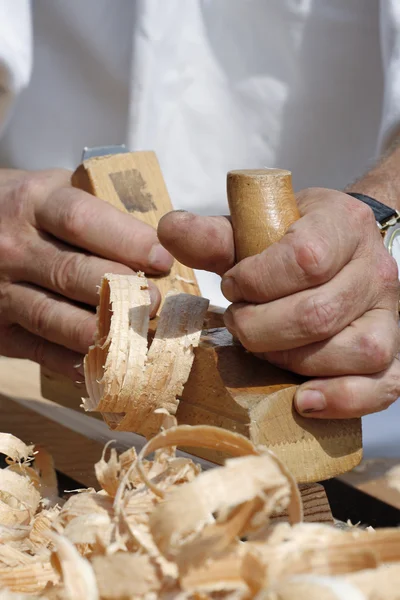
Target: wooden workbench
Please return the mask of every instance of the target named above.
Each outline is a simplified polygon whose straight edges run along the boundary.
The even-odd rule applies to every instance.
[[[133,433],[117,432],[110,431],[104,422],[84,413],[77,403],[73,408],[59,405],[42,397],[40,390],[40,370],[38,365],[29,361],[0,357],[0,431],[10,432],[28,443],[41,443],[51,452],[58,470],[84,486],[96,486],[93,466],[100,458],[105,443],[110,440],[115,440],[115,445],[119,451],[134,446],[139,450],[145,442],[144,438]],[[385,481],[385,473],[397,462],[384,458],[364,462],[352,472],[340,477],[343,481],[395,507],[400,509],[400,493],[389,488]],[[306,514],[310,520],[326,520],[326,511],[321,494],[316,491],[308,495],[306,510]]]

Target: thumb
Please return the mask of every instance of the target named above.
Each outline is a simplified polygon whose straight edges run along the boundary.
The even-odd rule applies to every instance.
[[[400,396],[400,362],[396,357],[388,369],[373,375],[358,376],[354,375],[310,380],[298,387],[294,400],[296,410],[304,417],[323,419],[345,419],[359,417],[386,409]]]
[[[184,211],[173,211],[163,216],[159,222],[157,234],[162,245],[180,262],[189,267],[214,272],[221,275],[233,266],[235,257],[233,233],[229,217],[218,216],[214,217],[200,216]]]

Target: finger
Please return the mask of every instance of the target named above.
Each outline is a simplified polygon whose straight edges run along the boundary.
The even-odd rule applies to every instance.
[[[2,200],[2,217],[8,217],[12,220],[24,218],[33,226],[35,225],[35,207],[38,202],[43,202],[49,195],[63,186],[69,186],[70,182],[71,172],[63,169],[52,169],[34,172],[10,169],[6,171],[3,177],[3,169],[0,185],[0,189]]]
[[[214,272],[221,275],[227,270],[233,266],[235,257],[234,252],[234,245],[232,228],[228,217],[202,217],[183,211],[173,211],[162,217],[159,223],[157,232],[161,243],[178,261],[189,267]]]
[[[33,334],[50,342],[58,344],[78,353],[85,354],[89,346],[93,343],[96,326],[96,319],[95,314],[44,290],[25,284],[11,284],[6,289],[5,295],[8,307],[6,312],[9,322],[16,324]]]
[[[25,245],[25,252],[19,260],[13,270],[14,279],[29,282],[75,301],[94,306],[99,303],[98,288],[103,276],[107,273],[126,275],[133,275],[134,271],[125,265],[104,259],[82,252],[78,252],[72,247],[62,243],[47,235],[37,232],[32,234]],[[153,282],[149,281],[149,290],[151,301],[151,317],[156,314],[161,298],[158,288]]]
[[[378,249],[383,245],[373,217],[365,212],[369,209],[356,200],[350,218],[348,204],[354,203],[343,194],[330,191],[321,207],[321,202],[310,205],[302,218],[292,225],[284,237],[258,255],[242,260],[224,275],[221,285],[222,292],[230,302],[248,302],[259,303],[268,302],[329,281],[355,256],[360,240],[360,231],[364,234],[370,224]],[[328,202],[330,194],[335,202],[335,210]],[[382,246],[382,257],[385,252]]]
[[[258,353],[292,349],[328,339],[337,334],[367,311],[375,306],[378,299],[378,292],[365,275],[364,264],[359,261],[352,261],[332,280],[322,286],[303,291],[287,297],[264,304],[232,304],[225,313],[224,320],[227,327],[241,342],[247,350]],[[388,306],[382,305],[382,308],[392,308],[398,294],[394,287],[389,296],[384,299]]]
[[[295,397],[295,405],[298,412],[306,417],[325,419],[345,419],[359,417],[386,409],[400,396],[400,363],[396,358],[386,370],[374,375],[353,375],[323,379],[317,379],[309,381],[298,388]]]
[[[170,254],[160,245],[155,231],[151,226],[136,219],[131,215],[123,213],[106,202],[87,193],[72,187],[63,187],[54,192],[45,200],[37,202],[36,211],[36,217],[37,225],[57,238],[102,257],[124,264],[135,270],[143,270],[148,273],[155,274],[166,272],[171,268],[173,260]]]
[[[84,379],[83,370],[83,355],[72,351],[66,348],[47,341],[23,329],[18,325],[13,325],[7,328],[5,346],[2,342],[2,347],[5,355],[14,358],[21,358],[31,360],[50,370],[66,376],[76,383],[83,383]]]
[[[388,368],[397,354],[400,350],[400,332],[395,315],[387,310],[376,309],[367,313],[352,323],[335,336],[325,341],[312,344],[296,349],[280,352],[264,353],[263,358],[282,368],[307,376],[312,377],[371,374],[380,372]]]

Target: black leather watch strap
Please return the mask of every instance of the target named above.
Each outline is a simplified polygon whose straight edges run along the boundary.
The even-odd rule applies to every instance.
[[[347,194],[355,198],[368,205],[372,209],[375,216],[376,221],[383,227],[389,220],[398,215],[397,211],[380,202],[369,196],[363,194],[357,193],[349,193]]]

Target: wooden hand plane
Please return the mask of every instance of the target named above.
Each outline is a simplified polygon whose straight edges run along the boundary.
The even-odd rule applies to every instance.
[[[223,427],[247,436],[256,444],[264,444],[282,459],[300,483],[320,481],[348,471],[359,463],[362,455],[361,420],[316,420],[301,417],[293,408],[293,399],[296,388],[304,379],[274,366],[247,352],[225,329],[222,318],[223,309],[212,307],[209,311],[199,347],[195,349],[195,358],[190,376],[184,388],[176,416],[179,424],[207,424]],[[155,227],[162,216],[173,208],[154,152],[109,151],[106,147],[100,154],[86,158],[72,176],[72,184],[110,203],[119,209]],[[288,228],[299,216],[288,170],[234,171],[228,174],[228,195],[238,259],[257,254],[282,237]],[[163,297],[172,287],[186,293],[200,295],[194,272],[176,261],[167,277],[154,277]],[[60,377],[42,369],[42,394],[55,402],[75,395],[76,409],[79,405],[78,397],[85,395],[82,389],[77,390]],[[224,457],[217,452],[208,453],[204,451],[200,456],[220,463]],[[198,456],[198,451],[187,449]]]

